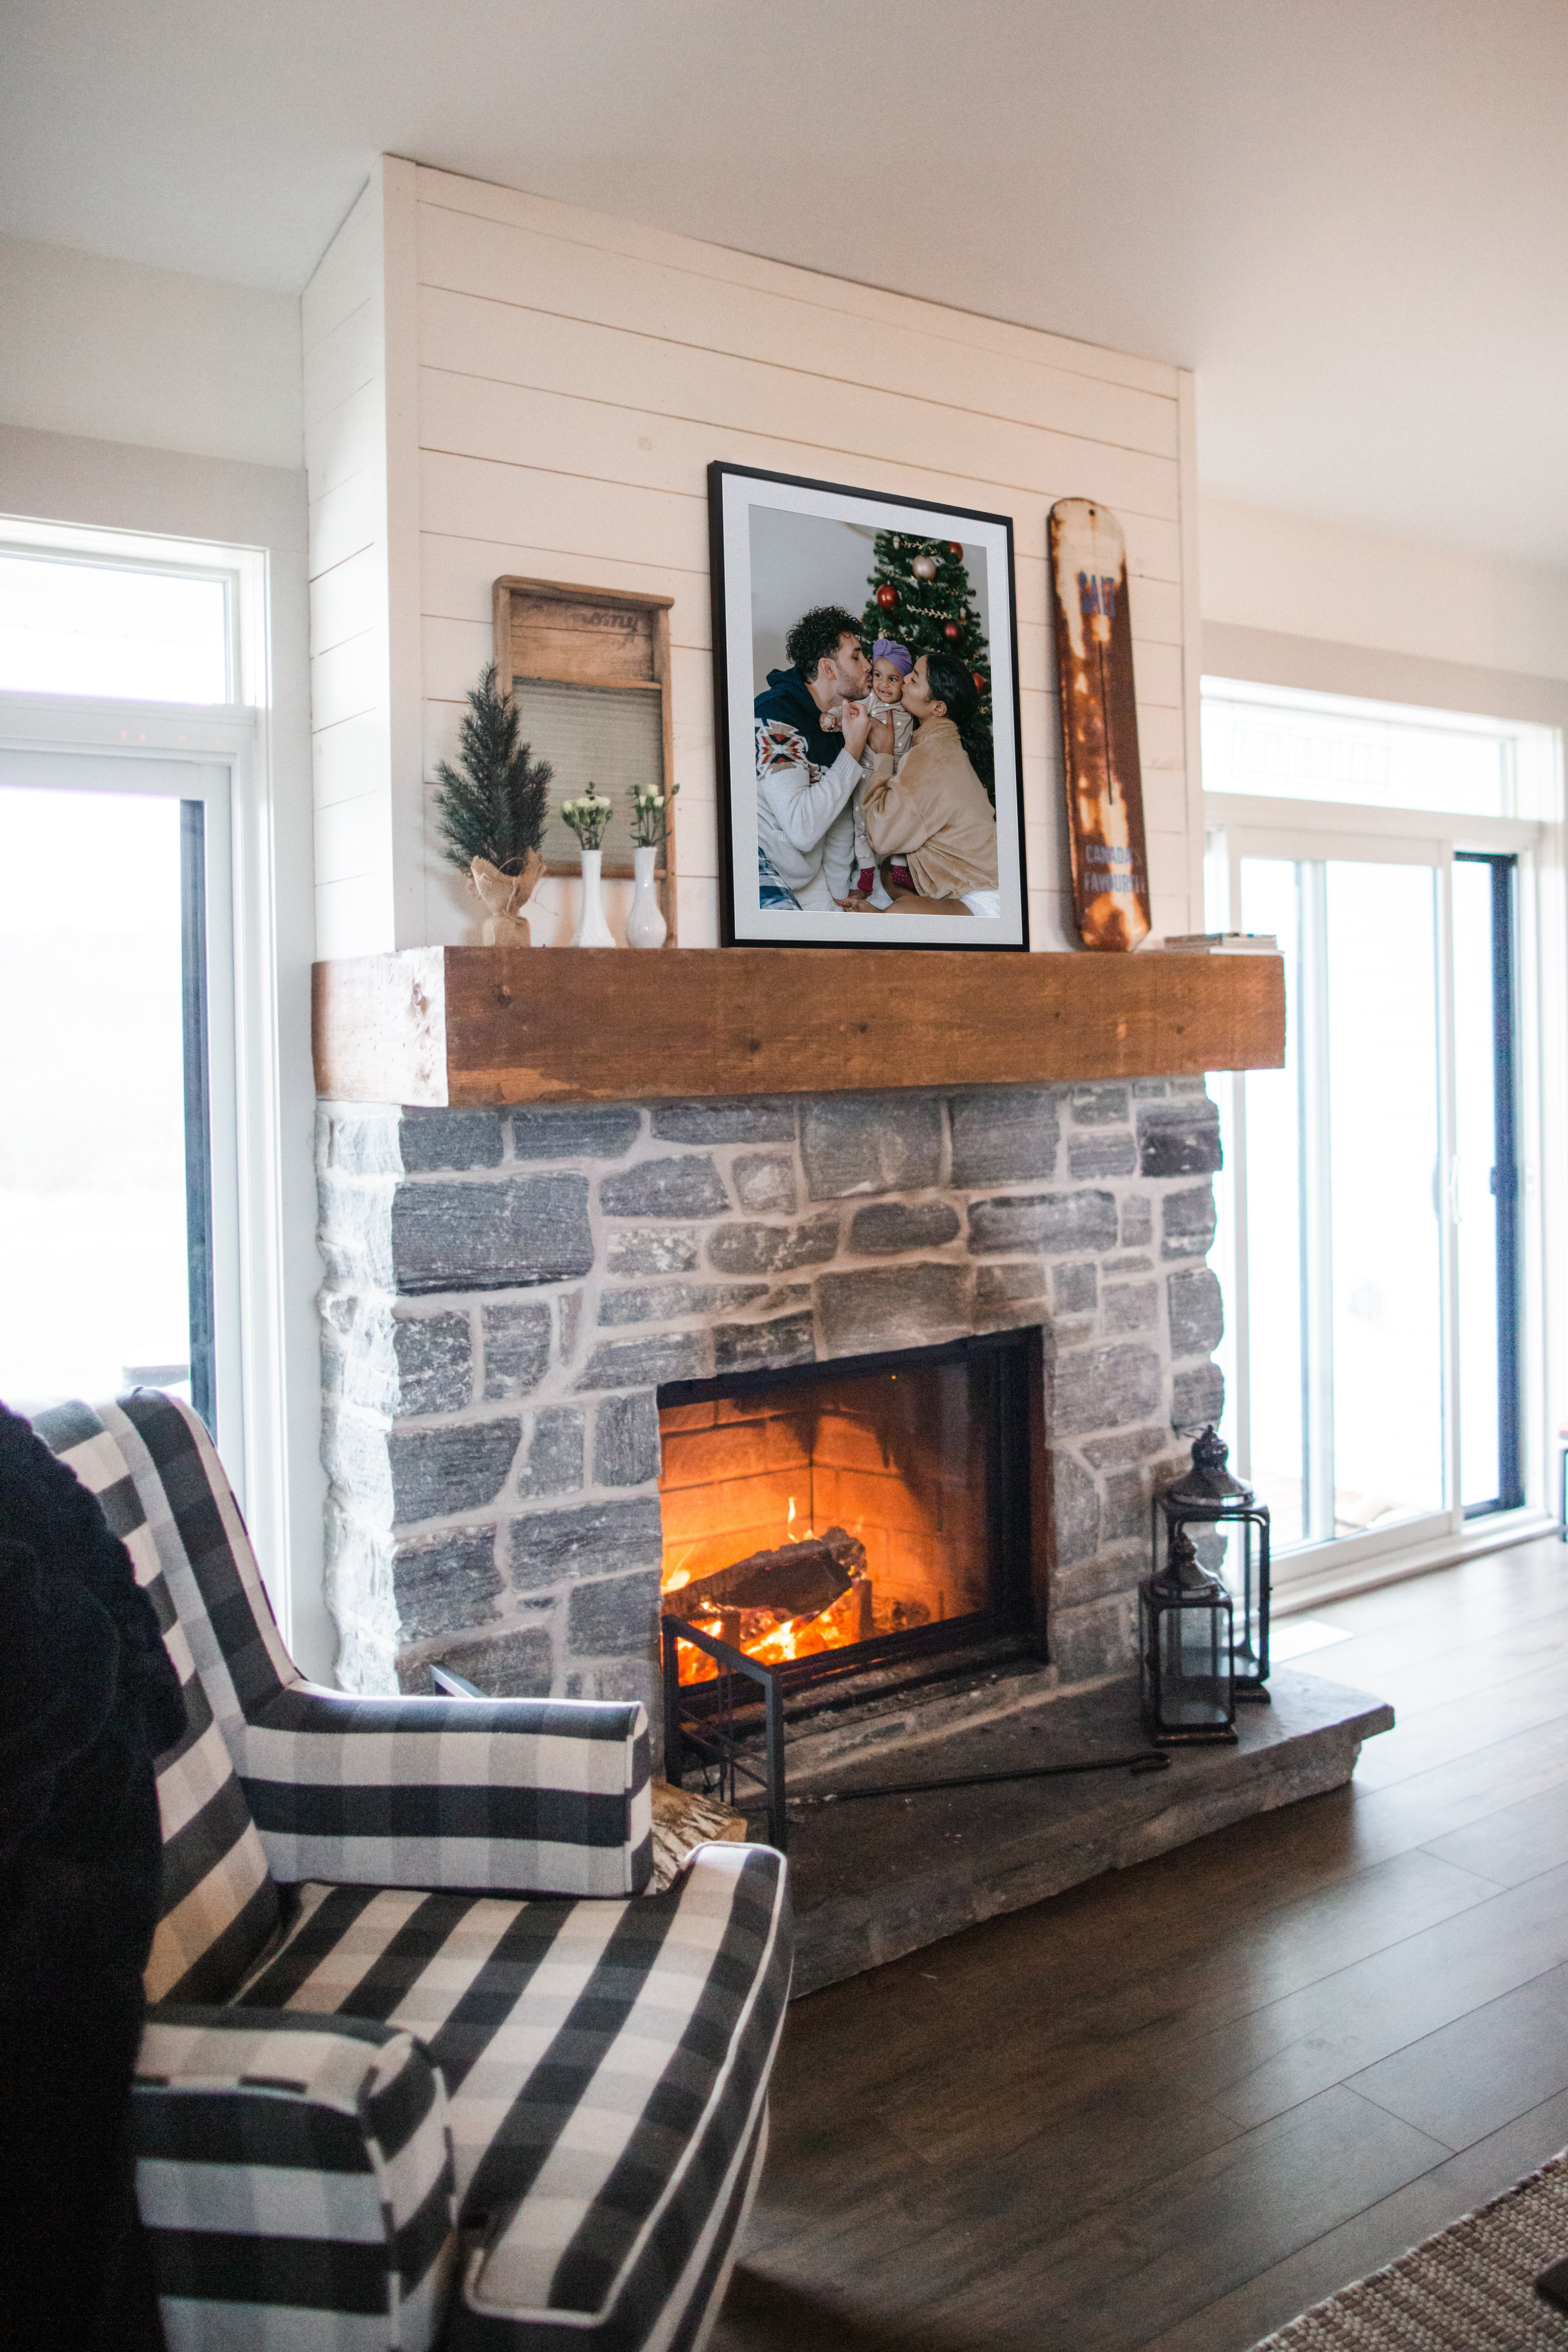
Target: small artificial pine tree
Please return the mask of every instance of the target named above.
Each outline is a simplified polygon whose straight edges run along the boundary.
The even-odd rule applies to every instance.
[[[973,761],[994,804],[994,790],[990,665],[987,642],[979,625],[974,597],[960,543],[919,538],[906,532],[878,531],[862,626],[868,653],[878,635],[900,642],[913,657],[940,651],[957,659],[975,677],[981,702]],[[930,577],[921,577],[913,568],[917,559],[934,566]]]
[[[554,772],[548,761],[531,761],[531,744],[519,745],[520,717],[510,698],[498,692],[496,666],[491,663],[468,695],[468,710],[459,730],[461,772],[445,761],[437,767],[436,810],[447,859],[466,871],[476,858],[487,859],[507,876],[520,875],[530,854],[540,847],[548,810],[548,786]]]

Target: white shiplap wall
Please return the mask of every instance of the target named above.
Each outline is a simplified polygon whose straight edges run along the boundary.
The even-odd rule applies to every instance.
[[[453,750],[464,693],[490,653],[492,580],[503,572],[670,593],[681,943],[717,941],[717,855],[705,467],[713,457],[1012,515],[1016,535],[1027,853],[1035,883],[1065,875],[1065,837],[1047,597],[1047,513],[1058,497],[1089,496],[1118,513],[1127,536],[1156,929],[1189,929],[1196,856],[1194,504],[1189,379],[1178,369],[877,290],[424,168],[388,163],[374,186],[389,267],[380,326],[391,521],[379,543],[361,527],[330,531],[324,510],[374,442],[375,379],[359,363],[329,378],[326,345],[359,314],[345,307],[365,268],[345,268],[331,302],[317,296],[335,246],[307,297],[306,362],[313,510],[323,509],[318,654],[324,696],[317,728],[360,730],[318,764],[323,793],[324,890],[389,892],[349,873],[374,804],[360,748],[371,743],[375,660],[363,593],[381,573],[395,610],[411,553],[396,520],[416,496],[424,778]],[[425,828],[416,877],[413,781],[394,751],[382,822],[389,840],[397,945],[471,937],[472,909]],[[1037,947],[1072,945],[1069,905],[1058,889],[1035,888],[1030,924]],[[547,885],[535,937],[565,937],[574,885]],[[394,250],[416,256],[417,300],[405,307],[392,290]],[[403,430],[397,390],[416,368],[416,437]],[[321,421],[331,408],[341,420],[331,458]]]
[[[318,956],[370,953],[423,940],[426,914],[419,799],[420,667],[414,230],[416,167],[401,159],[384,158],[304,290],[301,310],[306,458],[310,498],[310,644]]]

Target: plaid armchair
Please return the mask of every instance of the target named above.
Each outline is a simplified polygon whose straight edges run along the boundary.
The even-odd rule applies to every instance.
[[[151,2008],[133,2093],[139,2191],[170,2349],[533,2352],[533,2347],[697,2352],[718,2308],[765,2147],[767,2084],[789,1987],[789,1931],[784,1862],[769,1848],[700,1847],[673,1888],[653,1895],[647,1718],[637,1704],[350,1697],[304,1683],[281,1646],[240,1517],[205,1430],[186,1408],[143,1391],[97,1412],[74,1404],[38,1416],[37,1429],[98,1497],[152,1596],[186,1695],[189,1733],[158,1762],[165,1866],[163,1915],[146,1976]]]

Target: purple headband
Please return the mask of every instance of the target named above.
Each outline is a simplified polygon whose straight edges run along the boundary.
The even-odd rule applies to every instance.
[[[872,660],[889,659],[902,676],[907,677],[912,673],[913,660],[907,649],[897,642],[879,637],[874,641]]]

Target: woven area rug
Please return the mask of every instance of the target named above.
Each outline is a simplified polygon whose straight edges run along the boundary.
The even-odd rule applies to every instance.
[[[1535,2276],[1568,2254],[1568,2150],[1493,2201],[1429,2239],[1388,2266],[1310,2310],[1255,2347],[1253,2352],[1568,2352],[1568,2317],[1534,2294]]]

